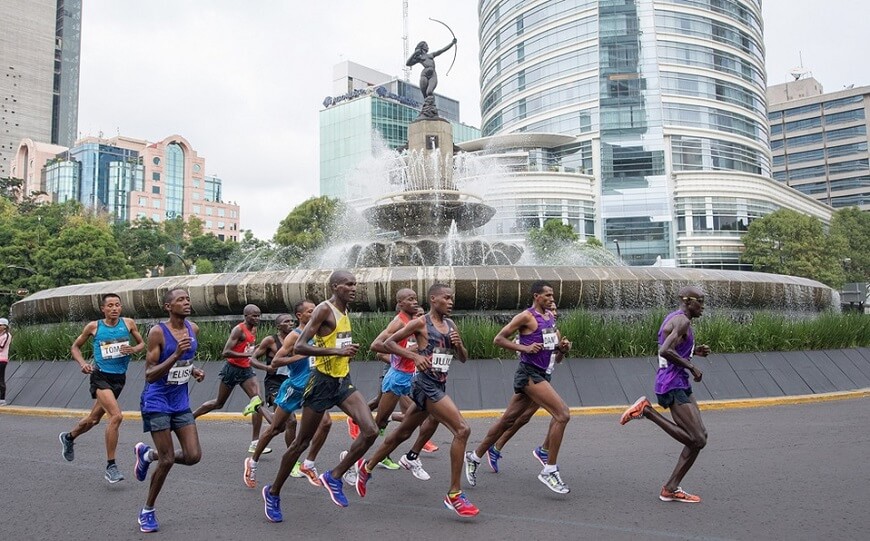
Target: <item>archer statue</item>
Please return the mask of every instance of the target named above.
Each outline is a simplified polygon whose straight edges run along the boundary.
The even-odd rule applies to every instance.
[[[421,41],[416,47],[414,52],[405,64],[410,67],[418,63],[424,67],[421,73],[419,87],[424,99],[434,95],[434,91],[438,82],[434,58],[447,51],[457,43],[457,39],[454,37],[450,44],[439,50],[430,54],[427,42]]]

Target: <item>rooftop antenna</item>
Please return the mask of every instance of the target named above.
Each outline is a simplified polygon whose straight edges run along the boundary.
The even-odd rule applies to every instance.
[[[800,64],[798,67],[792,68],[789,73],[793,77],[794,81],[800,80],[812,76],[812,72],[808,69],[804,67],[802,57],[802,53],[803,52],[799,51],[799,60]]]
[[[403,67],[403,79],[407,83],[410,79],[411,68],[404,64],[409,57],[409,48],[408,25],[408,0],[403,0],[402,4],[403,18],[403,37],[402,35],[404,56],[402,61]]]

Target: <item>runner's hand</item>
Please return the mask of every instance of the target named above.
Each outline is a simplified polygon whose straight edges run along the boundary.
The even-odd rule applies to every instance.
[[[339,356],[348,357],[353,358],[359,350],[360,344],[351,344],[339,350]]]
[[[205,376],[205,372],[202,369],[194,368],[192,371],[192,375],[197,382],[202,382]]]
[[[81,372],[85,374],[92,374],[94,370],[94,366],[91,364],[86,364],[81,367]]]
[[[460,348],[462,345],[462,341],[457,329],[452,329],[449,335],[452,345],[456,348]]]
[[[693,378],[695,382],[700,382],[702,379],[702,373],[697,367],[693,367],[691,371]]]
[[[543,344],[541,343],[533,343],[525,346],[525,353],[530,354],[534,354],[542,350],[543,348]]]
[[[122,354],[126,355],[130,355],[134,353],[135,351],[133,347],[129,345],[122,345],[119,350]]]
[[[698,346],[694,349],[694,355],[696,355],[704,357],[708,356],[711,352],[711,350],[709,346],[705,344]]]
[[[189,336],[185,336],[185,337],[177,341],[177,351],[179,354],[179,356],[185,353],[190,350],[192,345],[191,340]]]
[[[562,338],[559,345],[559,348],[562,353],[565,354],[571,349],[572,345],[572,343],[566,338]]]
[[[431,360],[427,357],[421,355],[417,355],[413,357],[415,366],[418,371],[425,371],[431,369]]]

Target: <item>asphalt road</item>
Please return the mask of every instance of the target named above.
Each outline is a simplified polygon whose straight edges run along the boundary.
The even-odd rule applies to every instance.
[[[535,479],[540,467],[529,451],[542,440],[548,420],[537,417],[507,445],[499,475],[482,465],[477,488],[465,488],[470,499],[482,509],[475,519],[462,519],[441,505],[447,487],[449,434],[442,426],[435,438],[442,450],[422,458],[433,480],[416,481],[409,472],[376,470],[364,500],[347,486],[350,507],[341,509],[332,504],[324,490],[312,487],[303,479],[290,479],[282,492],[283,524],[266,522],[260,493],[242,484],[242,467],[251,427],[241,422],[199,421],[204,457],[196,467],[175,466],[156,505],[162,530],[150,537],[193,540],[310,538],[315,539],[788,539],[865,539],[870,526],[869,398],[825,403],[704,412],[710,442],[683,483],[686,489],[703,497],[703,504],[693,505],[658,501],[658,490],[671,471],[680,447],[650,422],[636,420],[621,428],[615,416],[575,416],[569,425],[560,460],[561,474],[573,491],[565,496],[555,495]],[[118,463],[128,479],[111,487],[103,480],[104,456],[102,426],[81,437],[76,444],[76,460],[70,464],[61,457],[57,434],[72,427],[72,419],[0,415],[0,538],[8,540],[33,539],[91,540],[144,538],[135,522],[148,485],[134,480],[132,446],[144,437],[139,420],[124,421]],[[321,470],[332,465],[348,439],[343,423],[336,423],[317,465]],[[261,485],[275,475],[280,451],[263,457],[258,473]],[[473,445],[485,433],[491,419],[471,419]]]

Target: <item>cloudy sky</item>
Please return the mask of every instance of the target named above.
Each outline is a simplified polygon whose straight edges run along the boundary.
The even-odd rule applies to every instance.
[[[402,0],[327,0],[319,2],[292,0],[152,0],[145,2],[110,0],[84,0],[79,121],[81,135],[125,135],[155,142],[173,134],[183,135],[206,160],[206,171],[224,179],[224,198],[241,204],[241,226],[264,240],[272,237],[281,219],[297,204],[319,194],[318,115],[323,97],[332,94],[332,67],[347,59],[398,76],[404,66]],[[764,0],[768,76],[769,84],[783,83],[800,60],[829,91],[870,84],[870,64],[865,59],[870,3],[853,0],[828,0],[821,11],[818,0]],[[461,101],[461,121],[480,126],[478,77],[477,0],[409,0],[409,46],[426,39],[433,49],[446,45],[452,38],[446,28],[428,19],[440,19],[451,26],[459,41],[457,60],[449,76],[444,76],[453,52],[439,57],[439,92]],[[419,66],[412,73],[413,82],[419,77]]]

